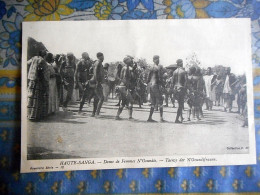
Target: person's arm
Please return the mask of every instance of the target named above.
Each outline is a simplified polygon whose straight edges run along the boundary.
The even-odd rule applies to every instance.
[[[62,84],[64,80],[64,71],[63,71],[65,67],[66,63],[66,61],[63,61],[61,64],[60,70],[61,80]]]
[[[126,85],[127,89],[129,89],[131,80],[131,75],[130,70],[128,64],[126,70],[125,75]]]
[[[32,57],[31,59],[27,61],[27,66],[30,66],[32,62]]]
[[[203,86],[203,90],[206,95],[206,85],[204,79],[203,80],[203,84],[202,82]]]
[[[95,63],[96,67],[95,69],[94,67],[94,78],[96,78],[97,83],[101,83],[102,81],[103,71],[102,73],[103,69],[102,71],[102,65],[99,61]]]
[[[79,74],[78,76],[79,72],[78,74],[79,66],[81,65],[81,61],[79,61],[76,66],[75,72],[74,75],[74,79],[77,84],[78,80]]]
[[[152,70],[149,70],[147,82],[147,84],[149,84],[152,76]]]
[[[174,88],[175,84],[175,79],[176,75],[174,73],[172,77],[171,76],[170,88]]]
[[[188,82],[187,84],[188,80],[187,72],[185,72],[184,79],[184,88],[188,88],[187,87]]]

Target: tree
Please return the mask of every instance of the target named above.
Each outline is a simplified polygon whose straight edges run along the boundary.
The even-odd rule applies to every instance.
[[[198,67],[200,67],[201,63],[199,59],[198,58],[197,54],[194,52],[193,53],[189,55],[186,59],[186,62],[185,67],[187,70],[191,67],[193,66]]]
[[[145,58],[141,58],[136,61],[136,62],[139,67],[142,68],[146,69],[149,65],[148,64]]]
[[[212,69],[213,73],[220,76],[221,78],[225,78],[226,72],[226,67],[225,67],[222,65],[215,65]]]

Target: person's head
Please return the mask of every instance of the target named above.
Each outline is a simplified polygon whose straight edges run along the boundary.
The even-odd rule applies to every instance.
[[[123,61],[126,65],[131,66],[133,65],[133,58],[132,58],[128,56],[126,56],[123,60]]]
[[[183,60],[182,59],[178,59],[176,62],[178,67],[183,67]]]
[[[82,54],[82,58],[85,60],[88,60],[89,58],[89,54],[87,52],[83,52]]]
[[[46,58],[45,57],[47,53],[47,51],[45,50],[40,50],[38,55],[42,57],[42,58]]]
[[[59,64],[59,60],[61,56],[60,54],[56,54],[54,58],[55,63],[58,64]]]
[[[211,67],[208,67],[206,71],[206,75],[211,75],[212,74],[212,70]]]
[[[158,55],[154,55],[153,58],[153,62],[157,65],[159,65],[159,56]]]
[[[104,57],[103,53],[99,52],[97,54],[98,61],[99,59],[102,63],[104,61]]]
[[[107,63],[104,64],[104,69],[108,70],[109,64]]]
[[[69,52],[68,54],[67,52],[67,57],[70,63],[71,62],[74,60],[74,56],[73,53]]]
[[[117,70],[121,70],[123,66],[120,62],[117,66]]]
[[[230,74],[231,73],[231,69],[232,68],[228,67],[226,69],[226,74]]]
[[[199,67],[197,67],[195,73],[197,76],[201,76],[202,75],[201,70]]]
[[[165,81],[168,77],[168,75],[166,71],[163,75],[163,79],[165,79]]]
[[[193,66],[189,68],[189,75],[194,75],[196,71],[196,68]]]
[[[46,62],[51,63],[53,62],[53,54],[48,52],[45,57]]]

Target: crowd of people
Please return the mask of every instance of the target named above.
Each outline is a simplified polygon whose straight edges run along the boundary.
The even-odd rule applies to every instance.
[[[107,98],[111,91],[116,93],[118,98],[118,110],[115,119],[120,120],[120,115],[125,107],[128,109],[129,119],[132,119],[133,106],[136,102],[141,106],[145,102],[149,101],[150,106],[150,110],[147,122],[154,122],[152,117],[155,110],[159,110],[160,116],[160,121],[164,123],[163,112],[163,108],[169,106],[170,99],[174,108],[177,100],[178,106],[175,123],[181,123],[185,120],[183,114],[185,102],[188,104],[187,116],[187,122],[192,119],[200,121],[204,116],[202,107],[205,103],[207,110],[212,110],[213,106],[223,106],[223,111],[232,113],[233,103],[237,99],[238,112],[243,116],[243,126],[247,126],[247,101],[246,80],[245,76],[237,76],[231,73],[231,69],[229,67],[225,69],[225,75],[216,74],[209,66],[206,71],[197,66],[191,66],[187,71],[183,66],[183,59],[178,59],[174,68],[166,68],[160,65],[160,58],[157,54],[153,58],[153,66],[142,67],[134,61],[133,56],[127,56],[117,65],[115,79],[111,83],[108,77],[108,69],[110,65],[107,63],[103,65],[104,57],[103,53],[100,52],[96,54],[97,60],[91,60],[87,52],[83,52],[80,60],[76,59],[73,53],[53,55],[47,51],[41,51],[38,56],[32,57],[27,64],[28,82],[27,86],[28,90],[28,119],[32,121],[39,121],[58,111],[60,106],[65,113],[69,110],[68,105],[72,98],[75,89],[78,89],[79,108],[77,113],[81,114],[85,103],[89,103],[93,99],[93,106],[92,117],[99,116],[103,103]]]

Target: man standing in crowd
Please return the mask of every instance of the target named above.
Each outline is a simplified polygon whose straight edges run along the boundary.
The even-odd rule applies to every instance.
[[[215,89],[216,97],[216,105],[219,106],[220,106],[222,96],[223,90],[223,82],[220,75],[219,76],[218,74],[215,82],[216,90]]]
[[[75,88],[79,88],[79,96],[81,100],[82,98],[86,82],[90,79],[89,70],[90,72],[91,62],[89,56],[87,52],[83,52],[82,55],[82,59],[77,63],[74,77],[75,81]]]
[[[67,111],[67,106],[72,97],[73,93],[74,83],[74,73],[76,65],[75,64],[75,59],[73,53],[68,53],[66,58],[67,59],[63,61],[61,67],[61,72],[62,82],[67,93],[65,97],[65,102],[64,100],[63,105],[62,107],[64,111]]]
[[[208,67],[206,71],[206,75],[202,78],[204,78],[206,93],[206,99],[205,97],[206,105],[206,110],[212,110],[213,105],[212,96],[213,95],[212,92],[212,83],[213,77],[211,67]]]
[[[156,54],[153,58],[154,65],[151,68],[148,76],[148,80],[147,82],[149,86],[150,90],[150,93],[151,105],[149,117],[147,121],[150,122],[154,122],[154,120],[152,118],[153,113],[156,105],[160,106],[159,107],[160,113],[160,121],[163,122],[164,122],[163,115],[163,100],[161,88],[162,88],[162,71],[163,67],[160,65],[159,64],[159,56],[157,55]]]
[[[108,101],[108,97],[110,93],[110,89],[108,77],[108,72],[109,64],[107,63],[105,63],[103,67],[104,72],[103,73],[103,78],[104,76],[102,85],[103,89],[104,99],[105,102]]]
[[[232,108],[232,104],[235,97],[233,90],[234,90],[234,85],[236,81],[235,75],[231,74],[231,69],[229,66],[226,70],[226,76],[223,89],[224,106],[224,111],[227,112],[225,111],[231,112]]]
[[[183,116],[182,112],[184,108],[184,101],[185,97],[187,76],[186,72],[183,67],[183,63],[182,59],[178,59],[177,62],[177,64],[178,68],[174,71],[172,79],[172,85],[175,97],[177,99],[178,103],[178,107],[177,114],[176,118],[175,123],[182,123],[183,119],[184,119]],[[178,119],[181,118],[181,120]]]
[[[61,64],[61,59],[62,59],[61,55],[57,54],[54,58],[54,67],[56,78],[57,90],[58,92],[59,106],[62,106],[63,95],[63,91],[62,80],[60,72]]]
[[[97,55],[98,60],[94,63],[93,68],[93,74],[92,78],[88,81],[86,85],[85,90],[81,99],[79,110],[79,114],[81,112],[86,99],[90,101],[93,96],[94,98],[94,102],[92,115],[90,116],[94,117],[95,115],[99,116],[100,112],[104,99],[103,90],[102,85],[104,77],[103,74],[104,72],[102,62],[104,61],[104,57],[103,53],[99,52]]]
[[[133,74],[132,70],[133,62],[133,58],[129,56],[126,56],[123,61],[123,62],[127,65],[122,68],[120,76],[120,83],[118,87],[117,85],[117,90],[119,95],[119,99],[121,100],[117,113],[116,117],[115,118],[116,120],[120,120],[120,115],[124,107],[127,106],[129,111],[129,119],[132,119],[133,105],[134,101],[131,92],[131,87],[132,89],[131,82]]]

